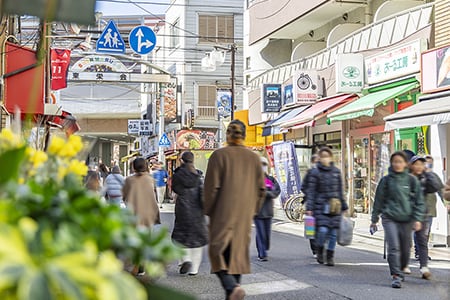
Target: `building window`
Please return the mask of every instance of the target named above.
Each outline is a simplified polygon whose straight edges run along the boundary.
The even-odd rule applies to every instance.
[[[179,28],[180,22],[178,18],[170,27],[170,47],[172,48],[176,48],[178,45],[179,47],[180,39],[180,35]]]
[[[246,57],[245,68],[247,70],[249,70],[251,67],[251,57]]]
[[[245,78],[245,83],[246,87],[249,87],[250,85],[251,76],[250,75],[246,75]]]
[[[234,15],[219,15],[215,16],[209,15],[199,15],[199,43],[234,43]]]
[[[198,118],[215,119],[217,114],[216,101],[216,92],[217,94],[216,86],[209,86],[205,85],[198,87],[198,99],[197,116]]]

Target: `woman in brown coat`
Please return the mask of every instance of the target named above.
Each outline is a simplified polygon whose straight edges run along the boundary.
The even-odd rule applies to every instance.
[[[154,181],[148,172],[147,162],[142,158],[136,158],[133,162],[134,174],[126,179],[122,191],[123,195],[123,199],[126,204],[134,213],[137,217],[137,226],[151,227],[155,224],[160,224],[160,219],[159,210],[154,191]]]
[[[446,200],[447,206],[447,210],[449,215],[450,213],[450,178],[445,185],[444,190],[443,197],[444,195],[444,200]]]
[[[209,236],[210,243],[209,250],[209,256],[213,273],[217,274],[226,292],[227,299],[244,299],[245,291],[239,286],[241,274],[250,274],[250,265],[249,248],[251,232],[251,226],[253,218],[259,210],[264,202],[265,190],[264,174],[261,167],[260,158],[254,153],[243,146],[243,141],[245,137],[245,126],[240,120],[232,120],[227,129],[227,142],[228,146],[217,150],[210,157],[205,178],[204,189],[204,204],[205,214],[210,217]]]

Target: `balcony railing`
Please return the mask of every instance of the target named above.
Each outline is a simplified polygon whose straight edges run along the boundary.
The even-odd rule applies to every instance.
[[[209,120],[215,120],[217,117],[217,107],[215,106],[198,106],[197,109],[196,119]]]

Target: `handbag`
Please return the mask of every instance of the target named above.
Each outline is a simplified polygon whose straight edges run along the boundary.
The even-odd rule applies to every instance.
[[[312,216],[305,216],[304,219],[304,234],[307,239],[315,239],[315,233],[316,228],[315,223],[315,218]]]
[[[338,244],[342,246],[347,246],[351,244],[352,243],[354,224],[355,222],[350,218],[346,216],[342,216],[339,229],[338,232]]]

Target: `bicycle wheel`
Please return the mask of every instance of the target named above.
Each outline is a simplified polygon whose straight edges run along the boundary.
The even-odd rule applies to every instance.
[[[294,222],[303,222],[304,210],[302,202],[303,198],[299,196],[294,196],[286,202],[285,211],[288,218],[290,220]]]

